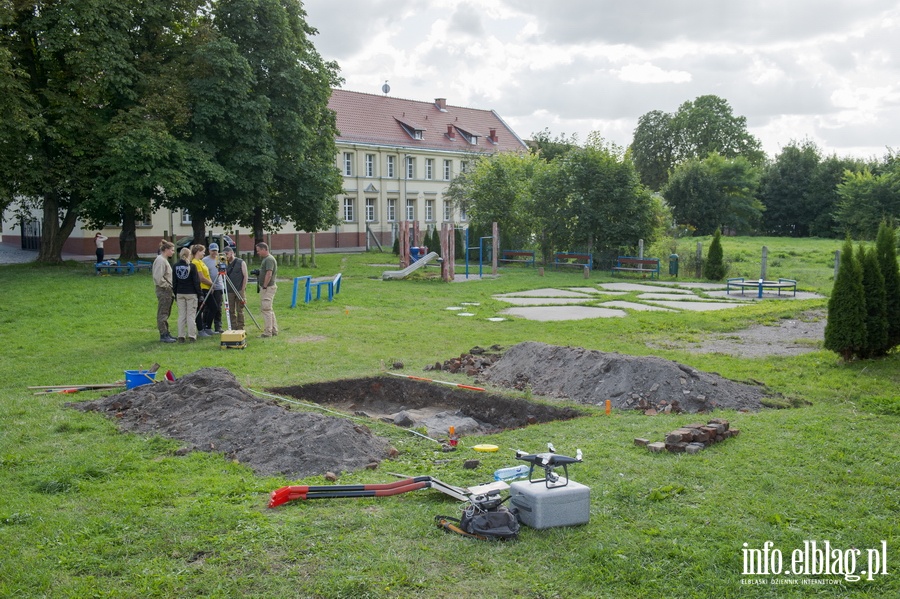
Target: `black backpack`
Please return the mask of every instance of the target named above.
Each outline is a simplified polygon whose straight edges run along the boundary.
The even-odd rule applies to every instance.
[[[484,540],[503,540],[516,539],[520,527],[519,522],[514,512],[499,504],[493,505],[484,509],[477,504],[473,503],[465,506],[463,510],[462,518],[458,519],[446,516],[435,516],[436,525],[445,530]]]

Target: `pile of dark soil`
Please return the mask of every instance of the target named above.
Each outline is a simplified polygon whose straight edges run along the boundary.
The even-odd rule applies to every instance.
[[[511,347],[491,366],[483,371],[480,377],[494,384],[521,389],[528,387],[537,395],[570,399],[579,403],[603,405],[608,399],[615,408],[651,410],[665,412],[708,412],[714,409],[757,410],[763,408],[762,399],[770,395],[763,386],[735,382],[712,373],[706,373],[676,362],[656,357],[639,357],[579,348],[554,346],[535,342],[524,342]]]
[[[305,412],[294,412],[275,402],[257,397],[241,387],[231,372],[222,368],[204,368],[174,381],[142,386],[98,400],[67,405],[83,411],[98,411],[115,420],[121,431],[157,434],[187,442],[189,449],[219,452],[252,468],[262,475],[282,475],[299,478],[327,472],[353,471],[378,462],[388,456],[390,449],[388,440],[374,436],[367,427],[349,420]]]

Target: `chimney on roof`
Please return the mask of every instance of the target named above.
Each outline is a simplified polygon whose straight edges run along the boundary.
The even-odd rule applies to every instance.
[[[446,105],[446,99],[444,98],[436,98],[435,100],[435,104],[438,109],[443,112],[447,112]]]
[[[455,130],[452,124],[448,124],[447,129],[447,135],[450,140],[455,140]]]
[[[496,144],[499,140],[496,132],[496,128],[490,128],[489,131],[489,135],[488,137],[491,142]]]

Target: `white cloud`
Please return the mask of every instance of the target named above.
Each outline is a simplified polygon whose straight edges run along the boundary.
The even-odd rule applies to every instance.
[[[717,0],[693,0],[689,3],[658,0],[624,3],[607,0],[568,0],[560,4],[539,0],[344,0],[307,0],[308,22],[321,33],[312,40],[324,57],[339,62],[347,89],[377,94],[387,78],[395,96],[424,100],[445,96],[449,103],[496,110],[523,138],[548,127],[552,133],[578,134],[583,141],[591,130],[620,145],[628,145],[638,118],[650,110],[675,111],[680,104],[704,94],[716,94],[728,101],[771,155],[790,140],[812,139],[828,152],[871,154],[871,148],[899,147],[900,82],[900,9],[893,0],[790,0],[750,0],[730,4]]]

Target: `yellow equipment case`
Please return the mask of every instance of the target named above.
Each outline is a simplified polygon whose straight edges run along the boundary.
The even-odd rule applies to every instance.
[[[243,349],[247,347],[245,330],[226,330],[221,335],[221,349]]]

